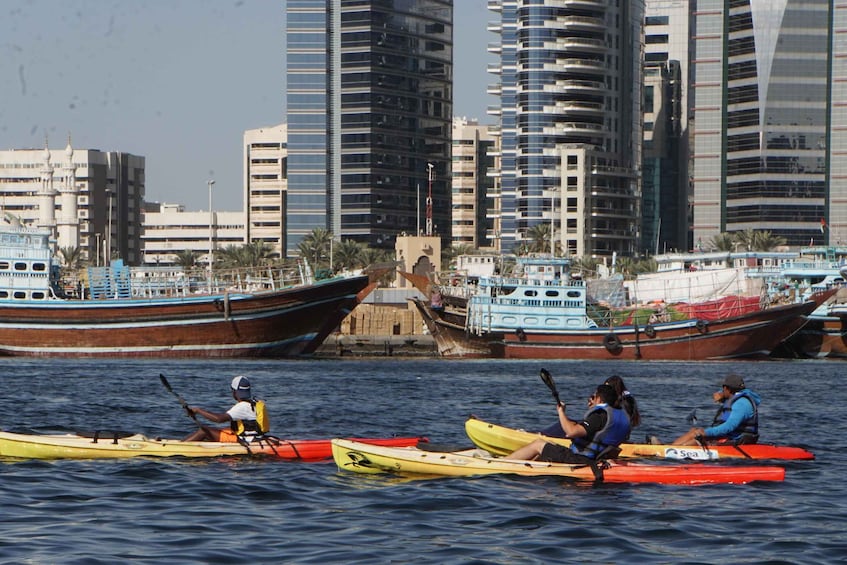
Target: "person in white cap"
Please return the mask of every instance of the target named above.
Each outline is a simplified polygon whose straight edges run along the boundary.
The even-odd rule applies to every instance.
[[[761,402],[761,397],[756,393],[746,388],[743,377],[737,374],[728,374],[721,383],[721,389],[713,394],[713,400],[721,405],[716,414],[712,426],[705,428],[694,427],[674,441],[672,445],[698,445],[698,439],[712,443],[729,443],[742,444],[757,443],[759,435],[758,406]]]
[[[231,393],[237,403],[224,413],[212,412],[198,406],[188,407],[191,412],[215,423],[230,423],[230,427],[221,429],[200,425],[198,430],[182,440],[185,441],[248,442],[255,437],[267,431],[267,421],[264,414],[264,402],[253,398],[250,381],[244,376],[236,376],[231,383]]]

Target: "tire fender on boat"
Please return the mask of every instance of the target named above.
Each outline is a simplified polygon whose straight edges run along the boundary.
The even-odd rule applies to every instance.
[[[607,351],[614,354],[619,353],[623,349],[620,338],[612,331],[604,336],[603,340],[603,344]]]
[[[656,334],[656,332],[655,328],[652,324],[648,324],[645,326],[644,333],[650,338],[654,338]]]
[[[706,320],[698,319],[696,323],[696,326],[697,330],[701,333],[706,333],[707,329],[707,324]]]

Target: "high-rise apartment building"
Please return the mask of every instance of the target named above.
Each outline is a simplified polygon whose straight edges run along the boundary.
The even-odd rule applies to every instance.
[[[277,126],[249,130],[244,133],[244,150],[245,224],[247,232],[247,242],[262,241],[271,247],[276,255],[281,257],[285,256],[285,222],[287,175],[287,124],[282,124]]]
[[[838,0],[698,0],[696,13],[694,172],[694,240],[705,243],[718,233],[745,230],[767,230],[786,239],[789,245],[798,246],[826,242],[843,242],[847,233],[847,56],[847,3]]]
[[[337,238],[352,239],[378,248],[393,249],[395,237],[402,232],[411,233],[417,228],[417,188],[427,185],[431,169],[434,174],[430,224],[433,230],[449,241],[450,229],[450,148],[452,109],[452,0],[420,0],[416,2],[387,2],[376,0],[287,0],[287,85],[288,177],[286,225],[288,253],[295,253],[299,242],[315,228],[327,229]]]
[[[488,247],[492,244],[488,238],[493,228],[486,214],[491,207],[490,194],[493,179],[487,174],[493,167],[493,155],[494,139],[488,130],[488,126],[479,124],[476,120],[469,120],[465,118],[455,118],[453,122],[452,145],[452,240],[454,245],[463,244],[476,248]]]
[[[501,250],[508,251],[526,239],[528,230],[541,223],[549,223],[565,254],[583,256],[634,255],[638,250],[640,234],[641,85],[643,1],[580,0],[576,2],[557,0],[490,0],[489,9],[500,14],[500,21],[489,26],[501,39],[488,50],[500,55],[499,83],[488,90],[501,98],[500,107],[492,112],[500,117],[500,168],[497,227]]]
[[[141,261],[142,210],[145,193],[145,158],[127,153],[89,149],[74,149],[69,141],[65,149],[21,149],[0,151],[0,208],[20,219],[25,225],[50,229],[59,248],[80,248],[83,258],[93,265],[106,263],[109,258],[121,258],[129,265],[138,265]]]

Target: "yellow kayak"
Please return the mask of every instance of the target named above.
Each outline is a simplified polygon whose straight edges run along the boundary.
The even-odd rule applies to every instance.
[[[332,439],[332,451],[335,464],[342,470],[368,474],[389,473],[429,477],[440,476],[469,476],[499,474],[511,474],[523,476],[557,476],[583,481],[628,482],[696,485],[701,484],[728,483],[743,484],[753,481],[784,481],[785,471],[782,467],[766,466],[722,466],[705,463],[683,464],[642,464],[626,462],[601,462],[594,466],[506,459],[493,457],[483,450],[475,449],[456,452],[436,452],[422,450],[416,447],[396,447],[380,446],[342,439]]]
[[[247,447],[239,443],[223,442],[184,442],[178,439],[152,439],[140,434],[102,432],[81,435],[75,434],[40,435],[0,432],[0,456],[30,459],[55,459],[68,458],[79,459],[124,458],[144,456],[155,457],[168,457],[173,456],[199,458],[226,456],[263,455],[284,460],[313,461],[325,460],[331,457],[330,439],[314,439],[292,440],[271,437],[255,440]],[[422,437],[391,437],[387,438],[357,438],[361,441],[387,445],[406,446],[428,441]]]
[[[723,459],[772,459],[791,460],[814,459],[814,454],[800,447],[771,445],[767,444],[731,445],[686,446],[640,444],[620,444],[621,452],[617,458],[636,458],[649,457],[679,460],[700,460],[704,461]],[[551,443],[569,446],[571,441],[567,439],[546,437],[539,433],[514,429],[489,423],[476,418],[469,418],[465,424],[466,434],[475,445],[495,455],[507,455],[520,447],[540,438]]]

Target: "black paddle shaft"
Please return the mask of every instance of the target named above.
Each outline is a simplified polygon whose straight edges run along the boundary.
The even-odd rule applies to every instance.
[[[166,390],[175,396],[190,417],[197,422],[196,416],[193,410],[189,407],[187,403],[182,396],[175,392],[168,381],[166,377],[162,374],[160,374],[160,379],[162,383]]]
[[[540,371],[540,376],[542,380],[547,386],[550,390],[552,394],[558,405],[562,405],[557,388],[552,378],[552,375],[546,369],[542,368]]]

